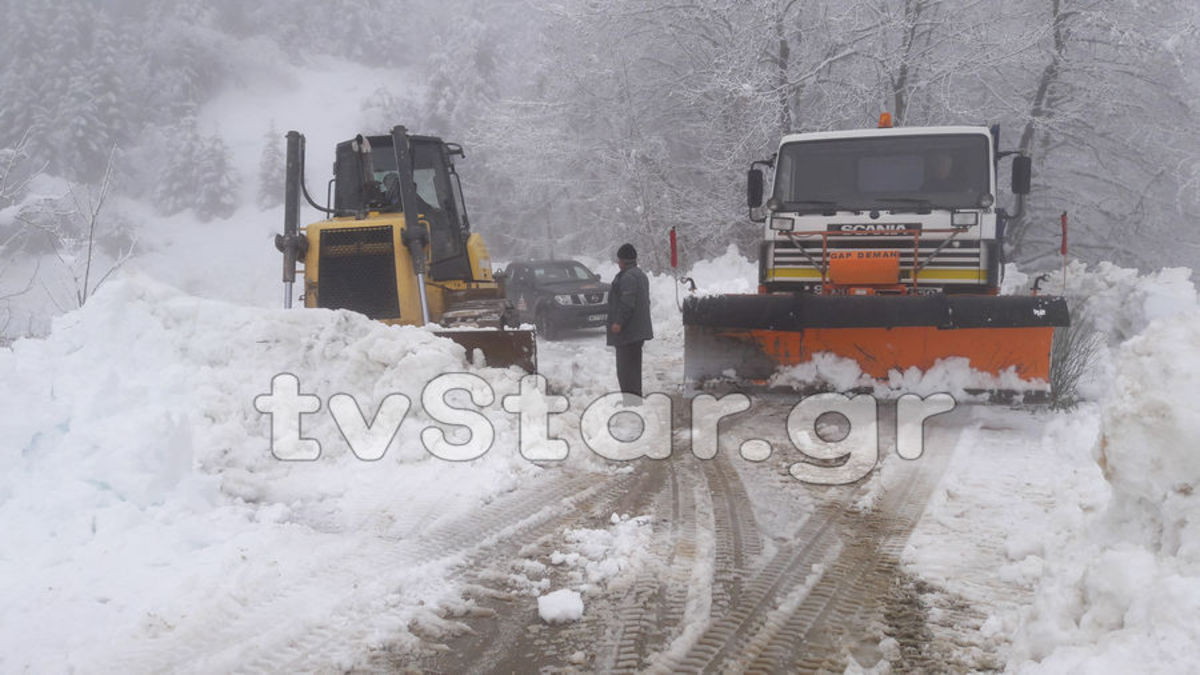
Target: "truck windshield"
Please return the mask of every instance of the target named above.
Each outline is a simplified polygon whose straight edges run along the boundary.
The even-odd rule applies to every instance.
[[[780,150],[776,171],[774,195],[784,210],[819,212],[839,210],[959,208],[979,207],[983,196],[992,193],[989,160],[990,137],[982,134],[898,136],[817,140],[787,143]]]

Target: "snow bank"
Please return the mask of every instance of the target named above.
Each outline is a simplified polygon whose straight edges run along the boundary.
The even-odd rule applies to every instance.
[[[687,275],[697,284],[697,293],[703,295],[717,294],[756,293],[758,281],[758,265],[741,255],[736,245],[731,243],[722,255],[714,259],[697,262]]]
[[[1023,670],[1053,672],[1175,672],[1200,651],[1200,546],[1200,420],[1195,413],[1195,401],[1200,399],[1200,360],[1195,350],[1200,341],[1200,310],[1172,307],[1173,320],[1156,322],[1118,349],[1115,378],[1102,410],[1102,432],[1095,454],[1113,494],[1106,511],[1086,521],[1077,538],[1051,542],[1051,571],[1040,581],[1036,602],[1017,635],[1013,650]],[[1188,293],[1178,294],[1180,275],[1164,270],[1165,291],[1156,297],[1172,296],[1186,302]]]
[[[390,549],[421,545],[421,533],[436,523],[477,512],[489,499],[520,484],[536,486],[542,470],[519,457],[515,417],[494,406],[485,409],[498,438],[492,451],[469,463],[437,461],[422,446],[420,430],[437,425],[420,404],[423,385],[442,373],[468,372],[483,378],[499,397],[516,391],[519,371],[468,368],[461,347],[419,328],[385,326],[349,312],[264,310],[193,298],[139,275],[113,279],[82,309],[58,318],[48,339],[19,341],[0,356],[0,490],[0,598],[0,670],[58,671],[101,668],[144,639],[204,634],[229,603],[249,606],[311,583],[312,588],[287,620],[317,622],[346,597],[347,586],[374,583],[379,570],[357,568],[353,552],[387,535]],[[272,457],[270,419],[253,407],[278,372],[296,375],[302,391],[322,398],[321,410],[304,418],[303,435],[321,441],[322,457],[315,462],[283,462]],[[402,393],[414,403],[385,457],[372,463],[354,457],[327,409],[330,395],[354,394],[368,419],[387,394]],[[416,570],[395,570],[388,593],[403,595],[404,606],[435,605],[448,587],[432,581],[453,559]]]
[[[1083,263],[1074,261],[1068,265],[1064,296],[1082,299],[1081,316],[1113,346],[1141,333],[1152,321],[1167,319],[1189,311],[1197,305],[1197,292],[1191,280],[1192,271],[1187,268],[1167,268],[1142,275],[1135,269],[1122,268],[1104,261],[1091,270]],[[1049,292],[1057,292],[1064,287],[1061,272],[1056,272],[1049,278]]]
[[[1129,341],[1121,348],[1113,396],[1105,407],[1104,434],[1099,447],[1099,461],[1114,489],[1114,519],[1129,524],[1128,535],[1136,536],[1139,544],[1156,552],[1193,563],[1200,573],[1200,416],[1195,413],[1200,394],[1200,310],[1176,317],[1174,321],[1157,323],[1141,335]]]

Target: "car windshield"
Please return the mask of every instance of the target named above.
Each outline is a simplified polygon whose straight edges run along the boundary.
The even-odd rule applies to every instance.
[[[576,262],[555,262],[536,266],[532,268],[534,278],[540,282],[550,282],[584,280],[591,280],[593,277],[586,267]]]
[[[780,149],[774,194],[786,211],[861,210],[879,208],[967,208],[980,206],[982,195],[990,194],[989,137],[983,134],[955,134],[833,139],[788,143]]]

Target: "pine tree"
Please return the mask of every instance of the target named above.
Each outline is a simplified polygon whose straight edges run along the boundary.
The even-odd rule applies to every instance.
[[[186,117],[168,133],[172,150],[164,171],[159,180],[155,194],[155,198],[159,211],[166,215],[172,215],[192,206],[197,188],[195,184],[195,168],[196,162],[202,151],[202,142],[197,131],[196,121],[194,117]]]
[[[228,149],[220,136],[211,136],[203,142],[195,167],[195,180],[196,188],[194,205],[197,217],[204,221],[220,218],[227,218],[235,212],[237,206],[238,186]]]
[[[265,137],[265,141],[259,164],[259,186],[257,198],[257,203],[260,208],[265,209],[273,208],[283,204],[285,185],[285,159],[282,147],[284,143],[283,137],[273,124]]]

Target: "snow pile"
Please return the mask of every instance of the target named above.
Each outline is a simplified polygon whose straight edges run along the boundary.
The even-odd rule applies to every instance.
[[[880,381],[863,372],[856,361],[823,351],[807,362],[779,368],[768,381],[769,387],[788,388],[800,391],[824,390],[840,392],[865,391],[879,398],[891,399],[909,393],[925,396],[936,393],[947,393],[959,400],[987,397],[985,392],[992,390],[1028,391],[1046,387],[1045,382],[1021,380],[1013,367],[996,375],[971,368],[968,359],[961,357],[941,358],[930,368],[923,371],[914,367],[902,371],[890,370],[886,381]]]
[[[1104,434],[1099,447],[1099,461],[1114,489],[1114,514],[1119,521],[1131,524],[1127,534],[1140,538],[1138,543],[1164,555],[1176,556],[1200,565],[1200,415],[1196,415],[1196,401],[1200,399],[1200,355],[1195,351],[1200,343],[1200,310],[1157,324],[1122,346],[1114,392],[1105,409]]]
[[[1197,292],[1191,280],[1191,270],[1184,268],[1169,268],[1143,274],[1134,269],[1122,268],[1105,261],[1090,269],[1083,263],[1074,260],[1067,266],[1065,286],[1061,270],[1050,274],[1043,284],[1043,292],[1062,293],[1067,299],[1071,309],[1072,330],[1080,330],[1097,338],[1095,350],[1078,386],[1078,393],[1083,400],[1101,401],[1110,389],[1115,373],[1115,349],[1122,343],[1140,333],[1153,322],[1168,319],[1193,310],[1197,305]]]
[[[714,259],[697,262],[687,275],[697,284],[697,293],[701,295],[723,294],[756,293],[758,281],[758,265],[741,255],[735,244],[731,243],[722,255]]]
[[[539,597],[537,601],[539,615],[542,620],[551,624],[570,623],[581,619],[584,607],[581,595],[577,592],[567,589],[561,589]]]
[[[1055,542],[1051,572],[1040,583],[1036,603],[1016,637],[1015,653],[1027,669],[1129,672],[1172,672],[1200,651],[1200,551],[1200,418],[1195,415],[1195,401],[1200,399],[1200,360],[1194,349],[1200,342],[1200,311],[1193,309],[1169,322],[1158,322],[1122,346],[1118,354],[1115,380],[1103,410],[1103,431],[1095,453],[1113,492],[1107,511],[1086,521],[1083,539]],[[1177,276],[1164,273],[1169,291]]]
[[[366,564],[373,550],[390,556],[424,544],[421,534],[439,522],[477,512],[489,498],[520,485],[535,486],[542,470],[519,457],[515,416],[501,411],[498,399],[517,390],[516,370],[470,369],[459,346],[418,328],[385,326],[349,312],[263,310],[198,299],[139,276],[113,279],[82,309],[59,318],[48,339],[19,341],[0,356],[0,460],[0,592],[6,601],[0,619],[0,670],[60,671],[109,663],[132,643],[154,638],[180,644],[215,631],[227,606],[280,606],[279,614],[259,618],[318,625],[353,587],[380,583],[379,601],[405,606],[436,605],[448,587],[433,580],[460,560],[432,560],[421,569],[380,569]],[[421,430],[444,428],[451,441],[461,442],[464,428],[439,425],[421,406],[422,388],[436,376],[463,371],[482,378],[495,391],[496,403],[483,409],[497,435],[492,451],[469,463],[437,461],[423,446]],[[302,435],[321,442],[321,458],[311,462],[282,462],[272,456],[270,418],[254,409],[255,398],[269,392],[274,375],[294,374],[302,392],[320,397],[321,409],[303,418]],[[384,458],[370,463],[355,458],[328,410],[330,396],[340,393],[355,395],[368,422],[388,394],[403,394],[413,402]],[[382,634],[403,635],[404,616],[397,628],[381,628]]]
[[[1104,261],[1090,271],[1085,264],[1076,261],[1068,265],[1064,296],[1083,299],[1080,315],[1113,346],[1138,334],[1154,321],[1170,318],[1189,311],[1197,305],[1197,292],[1190,279],[1192,272],[1187,268],[1167,268],[1142,275],[1135,269],[1122,268]],[[1055,291],[1063,286],[1061,272],[1056,272],[1050,278],[1049,289]]]
[[[843,392],[875,386],[873,378],[863,372],[856,361],[827,352],[815,354],[813,359],[804,363],[778,368],[768,382],[769,387],[792,388],[802,391],[815,388]]]
[[[632,572],[643,563],[642,559],[649,545],[651,533],[650,516],[633,517],[613,514],[610,520],[611,527],[606,529],[579,528],[567,530],[565,534],[565,551],[556,550],[550,556],[550,564],[568,568],[567,581],[583,592],[598,592],[602,589],[611,590],[622,588],[624,583],[632,579]]]

